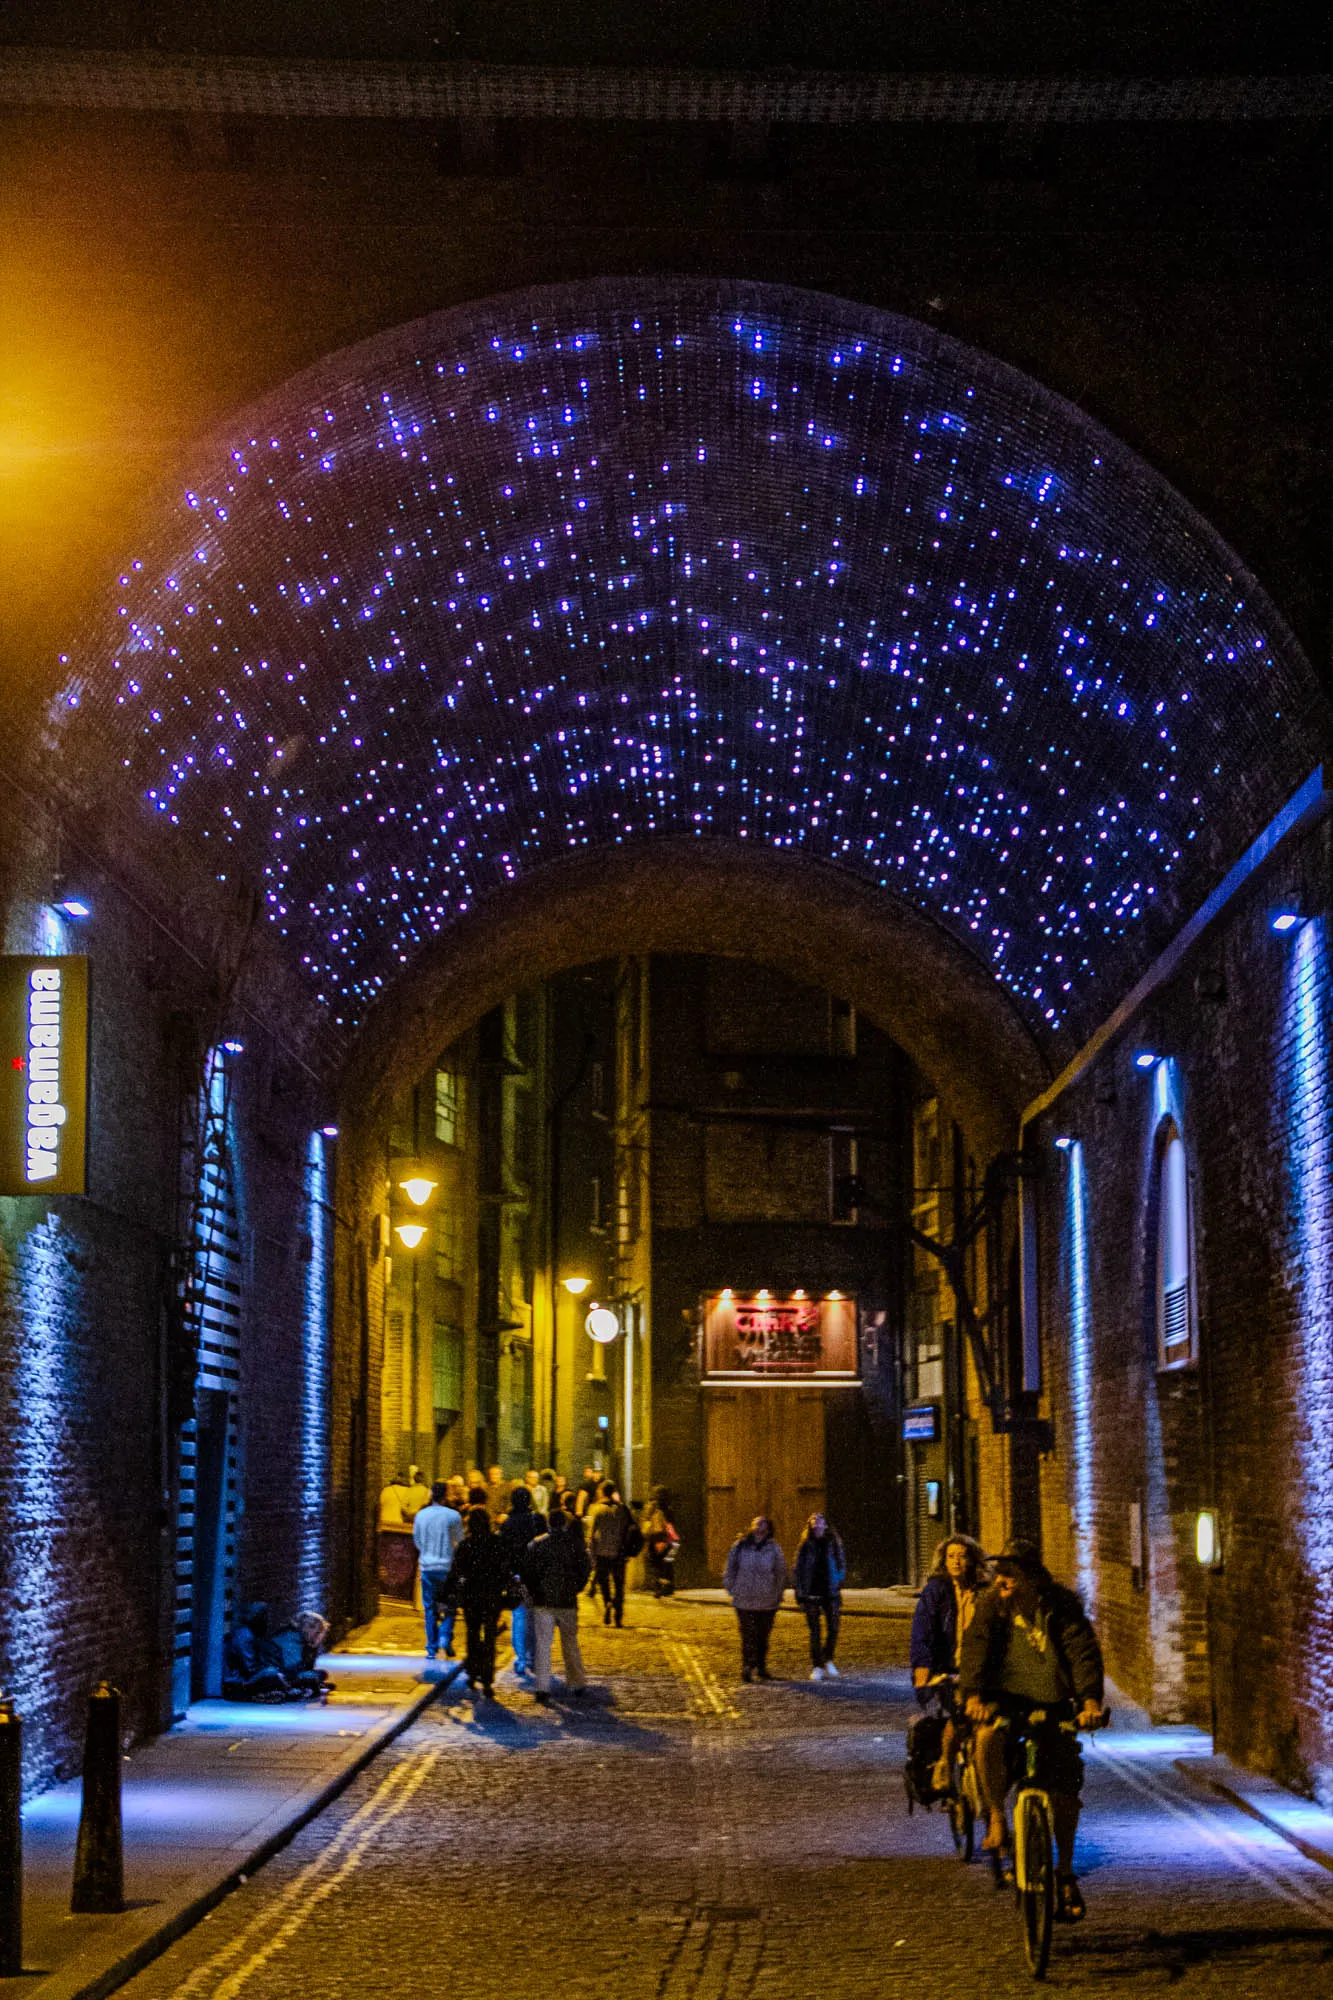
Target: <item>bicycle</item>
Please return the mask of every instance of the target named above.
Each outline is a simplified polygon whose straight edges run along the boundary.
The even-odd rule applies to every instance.
[[[906,1773],[909,1814],[916,1802],[929,1806],[936,1803],[943,1805],[949,1824],[955,1852],[962,1861],[970,1863],[974,1852],[976,1820],[981,1810],[979,1785],[968,1751],[969,1733],[954,1697],[956,1674],[937,1674],[926,1683],[926,1691],[933,1695],[936,1705],[934,1713],[952,1721],[956,1732],[957,1746],[950,1763],[948,1789],[942,1791],[933,1787],[928,1791],[913,1782],[910,1773]]]
[[[1049,1960],[1055,1906],[1056,1878],[1052,1800],[1040,1781],[1041,1739],[1043,1728],[1077,1736],[1078,1724],[1065,1718],[1053,1723],[1045,1710],[1034,1710],[1022,1725],[1025,1770],[1018,1784],[1013,1811],[1013,1874],[1016,1902],[1019,1910],[1026,1960],[1033,1979],[1044,1979]],[[1099,1721],[1086,1727],[1097,1730],[1109,1724],[1109,1710],[1103,1710]]]

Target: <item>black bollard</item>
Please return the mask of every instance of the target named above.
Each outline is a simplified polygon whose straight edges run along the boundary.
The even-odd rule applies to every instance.
[[[73,1913],[115,1913],[124,1909],[121,1787],[120,1694],[105,1681],[95,1688],[90,1697],[82,1782],[82,1801],[70,1908]]]
[[[22,1971],[22,1836],[21,1813],[21,1721],[8,1698],[0,1697],[0,1977],[18,1976]]]

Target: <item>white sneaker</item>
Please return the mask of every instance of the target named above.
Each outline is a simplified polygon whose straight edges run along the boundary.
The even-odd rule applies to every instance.
[[[825,1674],[830,1678],[839,1678],[840,1676],[838,1668],[831,1659],[825,1663],[824,1670]]]
[[[824,1670],[821,1666],[816,1666],[811,1669],[810,1680],[821,1683],[824,1678]]]

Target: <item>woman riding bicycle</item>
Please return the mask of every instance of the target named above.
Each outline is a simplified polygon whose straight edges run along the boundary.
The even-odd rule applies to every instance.
[[[1064,1719],[1086,1729],[1101,1719],[1104,1697],[1104,1671],[1099,1643],[1077,1595],[1054,1581],[1033,1542],[1015,1538],[994,1561],[995,1583],[981,1598],[961,1646],[958,1694],[967,1715],[977,1723],[975,1757],[989,1823],[983,1845],[990,1850],[1006,1846],[1005,1797],[1017,1771],[1025,1726],[1034,1710],[1045,1711],[1049,1723],[1041,1728],[1039,1753],[1044,1785],[1051,1796],[1057,1854],[1057,1913],[1062,1921],[1079,1921],[1087,1911],[1072,1865],[1083,1777],[1082,1756],[1076,1736],[1057,1726]]]
[[[923,1706],[938,1698],[947,1715],[939,1762],[935,1769],[935,1783],[940,1792],[948,1789],[952,1764],[958,1748],[958,1732],[953,1716],[952,1683],[958,1671],[961,1644],[985,1585],[985,1559],[979,1544],[966,1534],[954,1533],[938,1543],[932,1569],[917,1600],[911,1630],[909,1657],[914,1687]]]

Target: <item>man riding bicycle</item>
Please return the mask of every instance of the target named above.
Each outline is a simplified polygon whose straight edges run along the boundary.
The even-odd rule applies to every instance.
[[[995,1582],[982,1597],[962,1642],[957,1696],[977,1725],[974,1754],[989,1824],[983,1846],[996,1851],[1008,1845],[1004,1799],[1018,1772],[1025,1726],[1035,1710],[1046,1714],[1038,1739],[1042,1784],[1051,1796],[1057,1852],[1057,1914],[1062,1921],[1077,1922],[1087,1911],[1072,1865],[1083,1777],[1082,1755],[1076,1735],[1057,1726],[1072,1719],[1079,1728],[1093,1727],[1102,1717],[1105,1673],[1099,1643],[1077,1595],[1054,1581],[1033,1542],[1014,1538],[994,1560]]]

